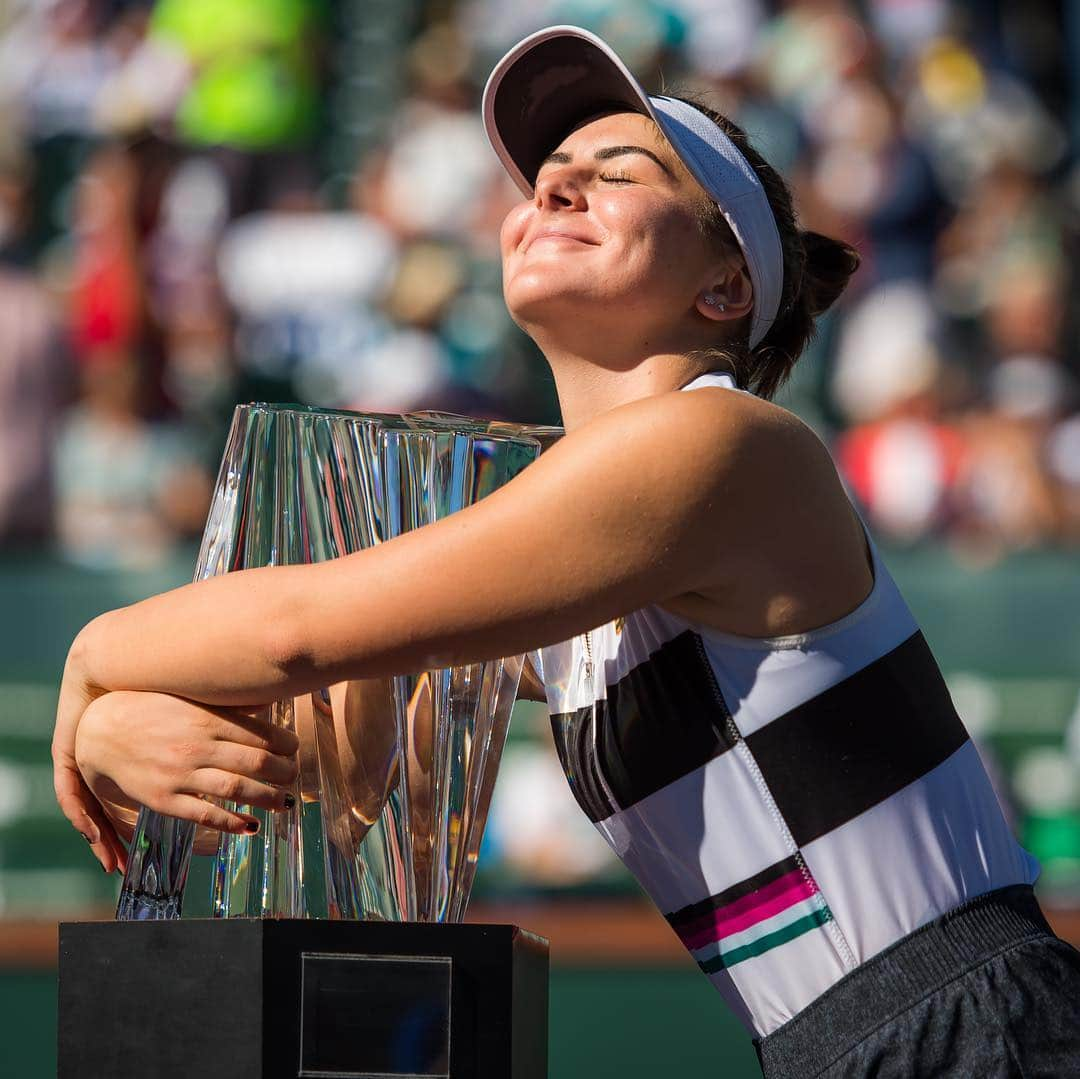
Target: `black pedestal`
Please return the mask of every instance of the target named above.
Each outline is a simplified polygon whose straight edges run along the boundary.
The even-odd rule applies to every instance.
[[[369,1079],[547,1079],[548,942],[513,926],[240,919],[145,922],[67,923],[60,925],[58,1079],[296,1079],[302,1077]]]

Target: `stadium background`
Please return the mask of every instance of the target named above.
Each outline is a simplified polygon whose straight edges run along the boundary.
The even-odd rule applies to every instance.
[[[600,31],[650,86],[703,91],[746,127],[794,185],[805,225],[854,242],[865,263],[781,398],[826,439],[944,669],[964,720],[978,737],[1021,838],[1044,863],[1040,894],[1075,940],[1080,896],[1080,311],[1074,302],[1080,264],[1080,4],[926,0],[540,0],[526,6],[511,0],[0,0],[0,1033],[0,1074],[33,1077],[54,1074],[55,920],[107,915],[118,882],[103,877],[53,805],[47,747],[59,670],[73,633],[94,614],[188,579],[227,420],[235,402],[258,399],[395,411],[424,406],[543,422],[558,420],[544,362],[501,306],[495,234],[514,193],[487,146],[476,113],[489,66],[521,34],[560,21]],[[476,891],[477,916],[512,918],[553,936],[552,1076],[755,1075],[752,1053],[708,986],[572,804],[553,754],[542,707],[520,704],[514,719]]]

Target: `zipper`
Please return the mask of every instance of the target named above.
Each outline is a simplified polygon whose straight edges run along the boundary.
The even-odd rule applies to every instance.
[[[697,650],[715,700],[724,718],[722,732],[732,749],[743,738],[735,723],[721,691],[701,636],[695,632],[694,636]]]

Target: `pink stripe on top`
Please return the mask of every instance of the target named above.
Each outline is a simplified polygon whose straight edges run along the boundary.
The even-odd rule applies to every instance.
[[[679,936],[688,949],[694,950],[730,934],[741,931],[817,893],[818,889],[812,878],[808,881],[800,870],[794,870],[759,890],[701,918],[693,925],[679,932]]]

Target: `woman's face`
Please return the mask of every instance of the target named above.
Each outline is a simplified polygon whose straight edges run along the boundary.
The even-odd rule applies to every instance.
[[[531,332],[540,329],[557,337],[566,329],[586,325],[609,341],[611,333],[668,335],[696,320],[695,300],[726,268],[729,273],[732,257],[705,236],[699,224],[699,211],[705,195],[647,117],[633,113],[613,113],[585,123],[567,135],[540,167],[533,199],[519,204],[506,217],[501,232],[504,295],[513,318]]]

